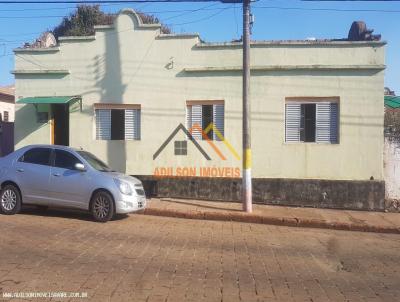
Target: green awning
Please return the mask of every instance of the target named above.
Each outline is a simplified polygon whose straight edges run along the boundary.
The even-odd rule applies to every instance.
[[[384,96],[384,102],[385,106],[390,108],[392,109],[396,109],[400,108],[400,96]]]
[[[53,97],[29,97],[23,98],[18,100],[17,103],[22,104],[64,104],[68,103],[73,100],[79,100],[82,98],[78,96],[55,96]]]

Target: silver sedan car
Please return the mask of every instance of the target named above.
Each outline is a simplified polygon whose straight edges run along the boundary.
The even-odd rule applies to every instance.
[[[107,165],[92,154],[86,151],[61,146],[47,145],[32,145],[20,149],[0,159],[0,212],[10,215],[20,212],[22,204],[36,205],[42,208],[53,207],[75,208],[90,211],[96,221],[105,222],[113,218],[114,214],[124,214],[134,212],[145,208],[146,204],[145,193],[141,182],[136,178],[112,171]]]

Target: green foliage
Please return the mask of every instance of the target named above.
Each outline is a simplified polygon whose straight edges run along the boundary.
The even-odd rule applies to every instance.
[[[57,40],[61,36],[85,36],[94,34],[94,25],[111,25],[116,17],[116,14],[106,13],[101,10],[99,5],[79,5],[75,11],[67,17],[64,17],[61,23],[52,30],[53,33]],[[142,20],[142,22],[146,24],[159,23],[159,19],[153,15],[149,15],[139,12],[138,14]],[[162,33],[169,33],[172,31],[166,25],[162,25],[161,29]]]

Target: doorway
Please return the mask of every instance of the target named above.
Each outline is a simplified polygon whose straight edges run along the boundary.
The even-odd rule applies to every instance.
[[[69,146],[69,103],[65,104],[52,104],[51,110],[52,112],[52,144],[57,145]]]

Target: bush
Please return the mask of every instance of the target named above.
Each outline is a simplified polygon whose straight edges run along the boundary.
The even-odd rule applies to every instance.
[[[59,36],[85,36],[94,34],[94,25],[109,25],[113,23],[117,15],[116,14],[106,13],[101,10],[99,5],[79,5],[75,12],[71,13],[68,17],[64,17],[61,23],[52,30],[52,32],[58,41]],[[138,12],[139,17],[141,18],[143,23],[148,24],[159,23],[159,19],[152,15],[148,15],[144,13]],[[161,28],[162,33],[171,33],[170,28],[165,25],[162,25]]]

